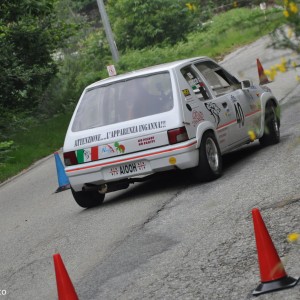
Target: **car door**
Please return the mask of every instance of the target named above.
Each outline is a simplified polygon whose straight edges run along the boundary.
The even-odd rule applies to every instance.
[[[261,89],[253,85],[251,81],[244,81],[243,84],[243,88],[242,90],[246,96],[246,98],[247,104],[249,108],[249,112],[246,117],[246,122],[248,131],[250,130],[255,132],[259,132],[260,131],[261,123],[261,103],[260,98],[262,93]]]
[[[250,113],[250,109],[249,108],[247,95],[240,89],[239,89],[229,93],[227,96],[233,106],[235,116],[235,120],[236,120],[231,128],[232,144],[233,146],[242,142],[247,139],[248,139],[248,126],[247,121],[248,121],[247,117]]]
[[[223,128],[218,127],[219,131],[226,128],[227,140],[228,147],[233,147],[237,144],[241,143],[248,138],[247,122],[246,117],[250,112],[249,105],[247,105],[248,99],[246,94],[242,91],[240,82],[233,76],[214,62],[210,60],[195,63],[195,66],[201,73],[208,85],[214,98],[214,102],[225,110],[225,114],[227,118],[227,122],[221,126]]]
[[[227,96],[214,97],[211,92],[198,69],[191,65],[189,65],[180,70],[183,78],[180,87],[183,93],[185,101],[184,116],[185,120],[191,120],[191,127],[195,127],[202,121],[208,119],[215,125],[218,140],[221,151],[225,151],[228,147],[230,142],[229,135],[229,126],[235,122],[235,116],[232,103]]]

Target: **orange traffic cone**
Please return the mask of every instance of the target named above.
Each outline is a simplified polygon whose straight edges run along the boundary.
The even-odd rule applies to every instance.
[[[265,73],[262,65],[259,59],[257,59],[258,77],[259,75],[259,84],[261,85],[266,84],[271,82],[268,79],[268,78]]]
[[[54,254],[53,257],[55,269],[57,286],[58,294],[58,299],[61,300],[77,300],[79,299],[65,267],[61,257],[60,254]]]
[[[300,278],[293,278],[288,276],[280,259],[269,234],[262,218],[260,212],[257,208],[253,208],[252,213],[257,250],[258,254],[259,267],[260,267],[261,284],[251,293],[255,296],[265,293],[288,288],[294,287],[298,282]]]

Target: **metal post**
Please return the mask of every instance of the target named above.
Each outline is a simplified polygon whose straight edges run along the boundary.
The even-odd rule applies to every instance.
[[[114,40],[112,31],[107,14],[105,8],[103,1],[104,0],[97,0],[97,2],[99,10],[103,24],[107,39],[108,39],[108,41],[112,55],[114,61],[117,62],[119,61],[119,54]]]

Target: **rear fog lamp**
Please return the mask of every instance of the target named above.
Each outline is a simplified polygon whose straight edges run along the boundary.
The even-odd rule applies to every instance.
[[[185,127],[179,127],[181,128],[171,129],[173,130],[168,130],[168,136],[169,142],[170,144],[174,144],[186,141],[188,140],[188,135]]]

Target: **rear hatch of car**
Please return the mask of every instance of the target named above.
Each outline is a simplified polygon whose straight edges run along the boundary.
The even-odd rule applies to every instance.
[[[175,88],[176,82],[170,72],[166,71],[119,80],[93,86],[85,90],[78,104],[73,116],[65,139],[64,150],[65,165],[71,168],[76,165],[87,164],[91,165],[96,162],[113,159],[113,163],[122,163],[123,158],[127,155],[133,154],[138,158],[147,157],[149,150],[175,144],[187,138],[187,134],[182,124],[181,108],[178,102],[178,95]]]

